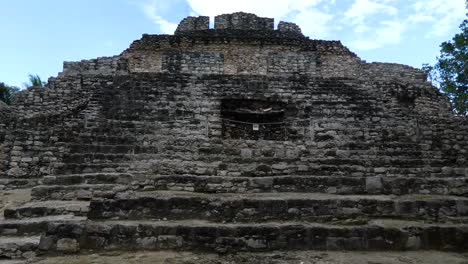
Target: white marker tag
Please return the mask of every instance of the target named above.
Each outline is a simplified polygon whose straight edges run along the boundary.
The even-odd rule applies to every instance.
[[[259,129],[259,124],[253,124],[253,131],[258,131]]]

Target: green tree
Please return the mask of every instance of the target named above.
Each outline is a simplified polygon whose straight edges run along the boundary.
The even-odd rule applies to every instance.
[[[15,93],[16,93],[19,91],[19,87],[9,86],[2,82],[0,82],[0,100],[4,102],[9,105],[10,104]]]
[[[36,74],[36,75],[29,74],[28,77],[28,82],[26,83],[24,83],[24,85],[26,88],[35,87],[43,87],[45,86],[45,82],[42,81],[39,75]]]
[[[460,26],[461,32],[457,34],[449,41],[443,42],[440,46],[441,48],[440,55],[437,59],[437,63],[433,66],[425,64],[422,68],[428,75],[428,79],[434,82],[449,98],[452,104],[455,113],[464,116],[468,116],[468,19],[465,19]]]

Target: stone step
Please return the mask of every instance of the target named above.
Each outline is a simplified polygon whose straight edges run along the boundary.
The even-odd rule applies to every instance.
[[[96,199],[91,201],[88,217],[92,219],[120,219],[124,220],[167,219],[172,220],[195,219],[207,220],[217,222],[247,222],[288,221],[292,220],[318,222],[345,221],[351,222],[358,221],[365,221],[372,218],[415,219],[434,222],[444,222],[449,221],[451,217],[468,217],[468,198],[451,196],[417,195],[396,196],[378,195],[338,195],[318,193],[256,193],[234,194],[230,193],[210,194],[187,192],[163,191],[139,192],[120,196],[113,199]]]
[[[233,147],[228,147],[221,145],[211,144],[209,148],[202,145],[206,141],[199,142],[190,137],[184,138],[178,138],[176,142],[171,136],[166,139],[152,139],[162,144],[146,145],[136,142],[106,142],[98,141],[82,142],[78,139],[74,142],[61,142],[62,145],[69,148],[71,153],[158,153],[157,149],[165,144],[171,146],[173,150],[185,153],[192,153],[196,152],[207,156],[223,154],[228,157],[245,157],[245,149]],[[355,148],[351,146],[344,149],[337,149],[317,148],[312,151],[308,150],[307,154],[320,154],[320,156],[329,157],[348,158],[350,159],[357,158],[354,160],[358,161],[357,157],[367,156],[375,159],[384,156],[396,160],[399,158],[406,158],[410,159],[421,158],[431,160],[439,160],[433,157],[442,155],[440,151],[432,150],[425,151],[409,149],[402,149],[382,150]],[[266,151],[261,149],[255,150],[248,150],[256,157],[272,157],[276,154],[281,154],[285,155],[284,151],[276,153],[273,149]],[[292,152],[288,155],[295,155],[306,152]],[[186,146],[190,146],[189,150]]]
[[[110,163],[114,162],[116,163],[125,162],[129,162],[141,157],[134,154],[125,154],[103,153],[73,153],[71,154],[65,154],[61,162],[66,163]]]
[[[82,174],[47,176],[43,177],[43,184],[48,185],[102,184],[130,184],[133,190],[157,190],[188,191],[208,193],[232,193],[255,192],[313,192],[337,194],[386,194],[390,195],[423,194],[468,196],[468,178],[440,178],[418,177],[357,177],[335,176],[293,175],[246,177],[212,176],[196,175],[154,175],[142,173],[90,173]]]
[[[133,181],[134,177],[132,174],[126,173],[89,173],[85,174],[81,174],[61,175],[43,176],[43,185],[64,185],[87,184],[129,184]]]
[[[122,153],[134,153],[136,148],[140,148],[139,146],[133,145],[118,144],[114,145],[96,144],[79,144],[75,143],[73,144],[68,144],[69,150],[70,148],[69,153],[115,153],[113,154]]]
[[[130,188],[126,185],[114,184],[79,184],[77,185],[42,185],[32,188],[31,193],[34,200],[90,200],[94,197],[112,198],[116,193],[128,190]]]
[[[72,215],[54,215],[52,216],[38,217],[21,219],[21,220],[16,219],[10,220],[4,220],[0,221],[0,237],[13,236],[24,236],[39,235],[47,230],[47,225],[52,222],[58,222],[56,223],[67,222],[77,222],[84,221],[88,218],[85,217]]]
[[[82,144],[94,144],[99,143],[109,145],[120,145],[125,144],[130,145],[135,143],[136,142],[135,137],[134,135],[124,135],[126,134],[121,135],[117,134],[109,135],[104,135],[100,134],[103,133],[99,131],[93,134],[91,133],[83,133],[76,135],[73,139],[74,142]]]
[[[360,161],[355,161],[347,159],[302,159],[297,158],[293,159],[279,158],[235,158],[231,159],[223,158],[213,158],[201,156],[194,157],[186,156],[167,158],[154,156],[151,162],[151,172],[158,174],[186,174],[209,175],[243,176],[248,177],[289,175],[293,174],[331,176],[351,176],[355,177],[364,176],[375,176],[398,177],[406,176],[429,177],[463,177],[466,175],[468,168],[464,167],[459,167],[454,164],[450,167],[434,166],[430,166],[426,164],[416,164],[411,166],[395,165],[389,166],[384,159],[374,159],[367,157],[363,158],[359,156]]]
[[[5,259],[30,259],[36,257],[36,252],[38,248],[40,240],[40,236],[34,236],[30,237],[0,237],[0,260]]]
[[[104,163],[63,163],[57,164],[54,170],[54,174],[71,174],[94,173],[124,173],[141,170],[147,169],[147,167],[151,165],[147,163],[142,164],[142,162],[118,162],[120,163],[112,162],[108,162]]]
[[[23,178],[1,178],[0,176],[0,189],[18,189],[27,188],[29,187],[36,186],[39,179]],[[27,175],[25,176],[30,176],[28,175]],[[5,176],[4,176],[2,177],[7,177]]]
[[[357,177],[335,176],[291,175],[256,177],[234,177],[190,175],[177,175],[159,176],[140,176],[139,182],[133,184],[138,185],[138,189],[149,189],[154,188],[158,190],[189,191],[211,193],[274,192],[314,192],[338,194],[392,194],[396,195],[417,194],[424,194],[468,196],[468,178],[439,178],[417,177]]]
[[[434,161],[448,159],[447,153],[443,153],[440,149],[427,149],[428,146],[423,144],[411,144],[407,142],[401,143],[387,143],[376,150],[374,144],[367,145],[360,140],[354,140],[350,139],[345,145],[335,146],[331,149],[325,145],[318,144],[316,148],[312,151],[308,150],[309,154],[315,154],[320,153],[320,156],[329,157],[346,157],[350,158],[367,156],[371,158],[376,158],[385,156],[396,161],[406,158],[413,159],[425,159]],[[158,153],[157,149],[161,147],[161,144],[156,145],[147,145],[139,144],[134,137],[134,133],[128,136],[124,135],[103,135],[99,132],[93,135],[77,135],[69,136],[74,140],[70,142],[60,142],[70,149],[72,153],[81,153],[85,152],[96,153],[126,153],[130,152],[139,153]],[[162,142],[167,145],[170,145],[173,150],[191,153],[197,152],[204,155],[215,155],[224,154],[224,156],[241,157],[243,149],[240,147],[228,147],[224,144],[220,144],[212,140],[208,141],[203,139],[194,140],[193,137],[181,137],[176,140],[170,135],[154,135],[153,130],[146,136],[156,142]],[[277,156],[274,150],[268,149],[269,150],[262,149],[260,144],[259,149],[249,149],[255,157],[260,157]],[[204,143],[209,143],[209,147],[206,147]],[[424,150],[420,149],[424,146]]]
[[[374,220],[364,225],[334,225],[313,223],[293,222],[284,223],[278,222],[270,222],[259,224],[225,224],[196,220],[178,221],[89,221],[81,223],[55,223],[50,225],[46,234],[41,240],[41,249],[52,251],[56,248],[58,251],[77,252],[84,250],[102,251],[117,250],[158,250],[162,249],[214,251],[220,253],[246,251],[305,250],[428,250],[464,251],[468,250],[468,225],[444,225],[424,224],[416,222],[389,220]]]
[[[86,216],[89,210],[89,201],[52,201],[48,201],[30,202],[25,204],[18,207],[8,208],[4,210],[5,219],[19,219],[35,217],[40,217],[56,215],[65,215]]]
[[[453,166],[453,158],[436,151],[422,151],[405,150],[377,151],[373,149],[363,150],[353,150],[348,148],[344,150],[338,149],[318,149],[310,153],[296,152],[288,154],[271,151],[265,154],[260,150],[248,150],[248,152],[244,152],[245,149],[237,148],[227,148],[222,145],[219,146],[205,147],[197,143],[193,143],[193,139],[190,138],[186,140],[181,139],[175,142],[166,142],[170,147],[172,151],[185,155],[188,158],[193,158],[195,152],[199,159],[217,159],[221,153],[227,161],[246,163],[251,162],[253,156],[257,162],[274,163],[281,159],[293,159],[298,156],[307,157],[307,162],[318,162],[329,165],[357,165],[364,166],[368,164],[381,164],[381,166],[401,166],[405,167],[418,166],[432,166],[436,167]],[[161,158],[168,155],[161,151],[161,144],[153,146],[149,145],[127,144],[103,144],[99,142],[87,143],[76,143],[64,143],[64,146],[70,150],[66,157],[71,159],[76,158],[79,153],[86,157],[91,157],[94,155],[102,155],[106,154],[115,156],[127,154],[158,154]],[[319,158],[310,158],[311,156]]]
[[[54,174],[74,174],[104,172],[111,173],[122,173],[138,171],[143,172],[152,172],[158,174],[183,174],[216,175],[255,177],[262,176],[278,176],[288,174],[315,175],[330,176],[351,176],[355,177],[364,176],[375,176],[379,175],[388,177],[415,176],[421,177],[426,175],[429,177],[464,177],[468,168],[452,167],[449,172],[444,172],[444,167],[427,167],[423,166],[411,167],[378,167],[377,169],[372,166],[363,166],[344,164],[339,164],[335,165],[325,164],[320,161],[315,162],[278,159],[273,159],[268,162],[259,162],[250,160],[248,163],[236,162],[230,163],[220,160],[194,160],[191,158],[181,159],[158,157],[153,157],[145,155],[140,159],[138,158],[131,162],[117,162],[107,161],[103,163],[101,161],[81,163],[60,163],[55,165]],[[202,162],[206,166],[199,166]]]

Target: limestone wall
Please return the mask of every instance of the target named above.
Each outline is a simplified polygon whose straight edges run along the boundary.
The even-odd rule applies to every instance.
[[[51,78],[46,88],[31,88],[21,92],[17,95],[10,110],[15,115],[10,115],[10,119],[3,137],[0,164],[0,189],[4,186],[29,186],[37,184],[43,176],[52,174],[57,163],[69,149],[63,142],[63,138],[69,138],[75,129],[84,125],[87,118],[94,118],[98,109],[95,104],[95,97],[100,95],[96,87],[102,88],[112,83],[109,79],[93,77],[84,78],[80,77],[62,77],[57,79]],[[0,128],[6,125],[1,125],[5,120],[0,121]]]
[[[289,32],[298,34],[302,35],[302,32],[299,26],[293,23],[289,22],[280,21],[278,25],[278,31],[285,32]]]
[[[119,56],[64,64],[64,72],[49,80],[47,88],[34,88],[21,93],[9,110],[15,114],[0,120],[1,158],[0,186],[15,187],[35,184],[47,175],[101,172],[131,172],[153,175],[175,175],[180,174],[203,175],[252,176],[296,174],[319,176],[376,177],[378,182],[390,177],[443,178],[464,177],[468,176],[468,123],[466,119],[456,119],[450,111],[447,98],[426,82],[424,73],[411,67],[395,64],[365,63],[339,42],[312,40],[290,32],[299,30],[292,25],[284,24],[285,33],[280,30],[258,30],[270,24],[269,20],[247,20],[237,23],[233,17],[223,17],[230,29],[200,29],[191,18],[185,21],[177,36],[145,35]],[[222,106],[223,101],[233,105],[240,100],[245,101],[240,108]],[[245,29],[244,21],[262,26],[256,30]],[[242,29],[234,28],[242,23]]]
[[[223,66],[224,62],[224,56],[219,53],[210,53],[206,52],[202,53],[196,52],[180,52],[176,53],[167,53],[162,56],[161,61],[161,72],[180,73],[203,74],[222,74],[224,70]]]
[[[179,24],[174,34],[177,34],[181,32],[187,31],[208,30],[209,28],[209,17],[205,16],[202,16],[198,17],[188,17],[183,19]]]
[[[81,86],[76,86],[76,91],[70,91],[69,98],[74,98],[77,106],[80,98],[87,94],[90,103],[81,109],[64,111],[59,115],[25,115],[17,123],[15,130],[6,137],[5,144],[10,150],[4,159],[5,177],[16,184],[40,180],[43,175],[81,173],[97,171],[114,172],[139,172],[169,175],[175,174],[249,176],[295,174],[348,176],[353,177],[461,177],[467,174],[468,126],[466,121],[427,115],[417,112],[417,105],[412,106],[398,99],[394,83],[370,83],[344,78],[321,79],[300,77],[292,78],[251,76],[207,75],[194,78],[188,74],[139,73],[106,78],[97,76],[83,78]],[[223,135],[223,125],[233,125],[230,120],[223,120],[220,103],[225,98],[252,99],[281,102],[285,104],[284,137],[276,140],[229,139]],[[33,94],[41,95],[55,93],[64,96],[59,88],[71,81],[66,79],[53,80],[53,88],[40,92],[32,90],[18,102],[19,112],[29,113],[20,107],[27,102],[46,111],[50,102],[57,101],[55,96],[45,97],[41,100],[29,100]],[[270,126],[261,124],[259,129],[267,130]]]
[[[274,30],[274,19],[268,18],[259,17],[255,15],[241,12],[236,13],[219,15],[215,17],[215,24],[214,22],[215,29],[253,30]]]
[[[49,80],[49,88],[34,87],[21,92],[15,97],[14,107],[20,117],[29,118],[41,116],[57,116],[64,113],[72,111],[77,108],[84,108],[88,100],[87,96],[82,92],[81,85],[81,78],[75,77],[66,77],[58,82],[53,79]]]
[[[364,63],[362,69],[363,78],[367,78],[371,77],[376,80],[386,80],[399,81],[403,80],[405,82],[425,82],[427,78],[425,73],[420,70],[406,65],[391,63],[378,63],[375,62],[371,63]]]
[[[184,38],[163,36],[154,36],[146,35],[141,40],[134,42],[130,48],[121,55],[128,60],[128,68],[130,72],[178,72],[182,69],[205,69],[191,72],[193,74],[234,74],[275,75],[279,74],[286,75],[291,75],[295,74],[320,77],[353,77],[357,75],[361,61],[338,42],[310,41],[303,39],[264,39],[260,42],[254,40],[234,39],[228,39],[213,37],[201,37],[195,41]],[[171,67],[167,67],[168,58],[171,62]],[[176,60],[173,54],[180,54]],[[213,63],[217,64],[213,71]],[[317,67],[318,62],[322,67]]]
[[[5,162],[2,161],[5,160],[7,153],[9,150],[5,145],[5,140],[8,130],[11,129],[11,122],[13,119],[11,109],[2,101],[0,101],[0,177],[5,176],[5,172],[6,166]]]
[[[59,73],[59,77],[68,76],[74,76],[86,74],[87,75],[108,75],[115,74],[119,70],[126,70],[125,62],[120,60],[120,56],[115,56],[111,57],[102,57],[95,59],[88,60],[84,60],[77,62],[63,62],[63,71]]]

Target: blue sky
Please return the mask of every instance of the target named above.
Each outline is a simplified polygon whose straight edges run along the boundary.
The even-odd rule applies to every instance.
[[[240,11],[255,13],[261,16],[274,17],[277,24],[281,20],[294,22],[300,25],[305,35],[315,39],[340,40],[361,58],[368,61],[377,61],[407,64],[416,67],[426,62],[433,63],[439,52],[440,43],[450,39],[458,30],[458,26],[466,16],[465,1],[460,0],[228,0],[36,0],[0,0],[0,81],[12,85],[21,86],[27,79],[29,73],[38,74],[45,80],[61,71],[64,61],[73,61],[120,54],[132,41],[140,38],[142,34],[171,34],[180,20],[189,15],[215,15]]]

